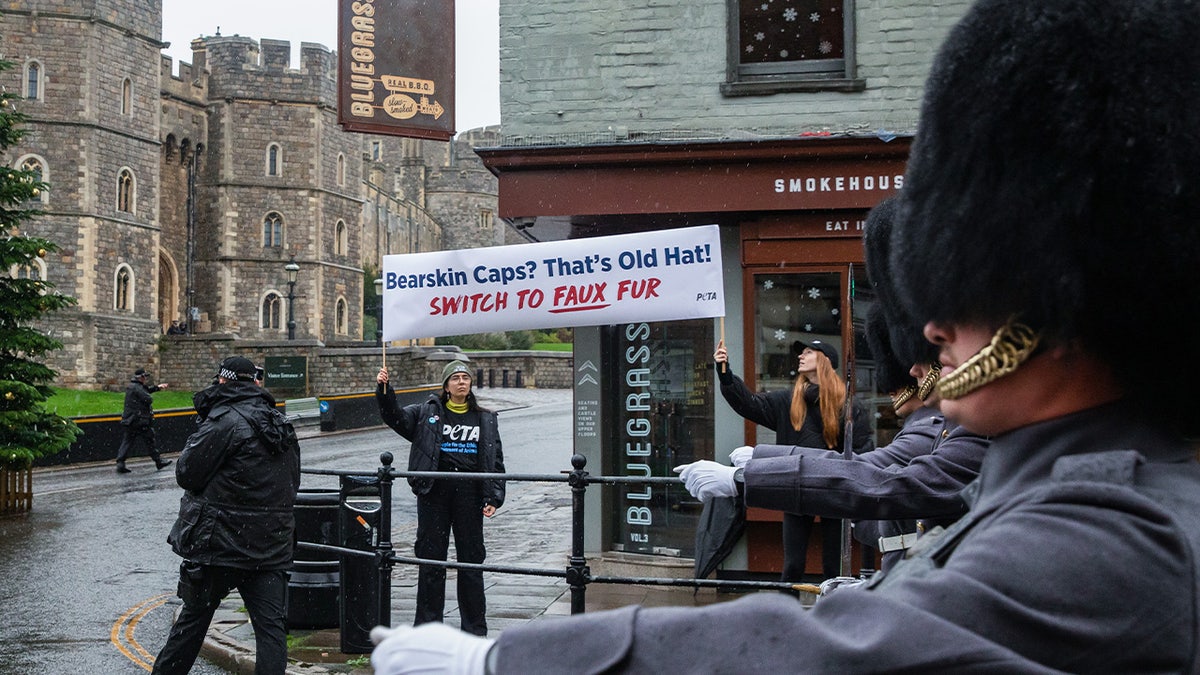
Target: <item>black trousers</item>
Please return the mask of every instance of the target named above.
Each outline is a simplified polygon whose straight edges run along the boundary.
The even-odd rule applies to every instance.
[[[155,434],[152,426],[146,426],[136,427],[129,425],[124,427],[124,433],[117,455],[116,462],[118,466],[124,466],[127,457],[131,454],[143,450],[153,459],[156,465],[163,463],[161,457],[156,447]]]
[[[458,480],[435,480],[430,492],[417,498],[418,525],[414,553],[420,559],[447,560],[450,532],[454,535],[457,562],[483,563],[486,555],[483,537],[481,488],[478,481]],[[487,631],[483,575],[481,571],[461,569],[457,571],[457,590],[461,630],[486,637]],[[416,607],[415,625],[431,622],[442,622],[444,617],[446,568],[423,565],[419,567]]]
[[[255,636],[256,652],[255,675],[284,675],[287,664],[286,616],[288,573],[283,570],[260,571],[201,565],[185,562],[181,568],[180,595],[184,600],[183,608],[171,629],[167,641],[154,662],[153,675],[186,675],[191,669],[200,651],[213,616],[220,603],[234,587],[238,590],[250,616]]]
[[[788,582],[801,582],[806,564],[808,542],[814,522],[814,516],[794,514],[784,512],[782,529],[784,560],[781,581]],[[842,520],[822,517],[822,575],[826,578],[839,576]],[[875,552],[873,547],[860,546],[860,568],[873,568]]]

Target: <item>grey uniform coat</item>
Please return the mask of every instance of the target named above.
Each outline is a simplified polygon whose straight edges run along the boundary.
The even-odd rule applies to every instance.
[[[869,586],[840,590],[820,599],[812,610],[805,610],[793,599],[776,593],[696,609],[631,607],[509,628],[496,641],[498,672],[855,672],[1028,672],[1200,673],[1200,468],[1194,448],[1129,418],[1119,403],[1028,426],[994,438],[975,484],[970,513],[939,537],[924,536],[913,556]],[[570,649],[548,650],[545,645],[571,645]]]

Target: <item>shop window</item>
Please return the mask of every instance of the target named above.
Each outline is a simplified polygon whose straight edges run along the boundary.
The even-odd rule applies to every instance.
[[[31,100],[43,100],[44,94],[44,73],[43,68],[39,61],[33,60],[27,62],[25,67],[24,90],[24,98]]]
[[[128,265],[122,264],[117,269],[115,274],[114,293],[114,301],[113,308],[118,311],[123,312],[132,312],[134,307],[133,297],[134,289],[134,278],[132,270]]]
[[[275,212],[271,212],[264,217],[263,224],[263,248],[278,248],[283,246],[283,220],[281,215]]]
[[[260,327],[265,330],[281,330],[282,324],[281,320],[283,299],[279,293],[270,290],[264,297],[260,310]]]
[[[865,82],[856,79],[854,54],[855,0],[726,0],[728,8],[727,77],[721,88],[722,93],[728,96],[773,94],[788,91],[818,91],[822,90],[859,91],[865,88]]]
[[[613,475],[641,477],[673,477],[672,467],[702,459],[713,459],[713,381],[711,356],[714,340],[712,320],[681,321],[619,325],[602,329],[608,346],[602,397],[604,410],[611,411],[603,424],[606,450]],[[614,550],[667,556],[690,557],[694,552],[695,529],[703,506],[678,485],[628,485],[616,486],[613,501],[613,524],[611,545]]]
[[[123,168],[119,171],[118,178],[118,188],[117,209],[122,212],[131,214],[135,212],[136,196],[136,182],[133,174],[131,170],[127,168]]]

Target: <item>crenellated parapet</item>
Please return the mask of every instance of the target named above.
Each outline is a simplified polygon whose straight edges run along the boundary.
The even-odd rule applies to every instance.
[[[336,106],[336,64],[334,53],[323,45],[305,42],[301,43],[300,63],[294,68],[291,63],[291,45],[289,41],[268,39],[257,41],[251,38],[235,35],[203,37],[193,43],[193,51],[199,46],[209,75],[208,85],[210,100],[233,99],[257,100],[267,98],[274,101],[322,104],[332,107]]]

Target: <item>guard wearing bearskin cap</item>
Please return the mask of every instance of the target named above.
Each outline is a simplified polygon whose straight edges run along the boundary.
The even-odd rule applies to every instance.
[[[1200,4],[1193,0],[978,0],[952,31],[934,64],[890,239],[891,267],[904,310],[940,350],[942,411],[975,433],[993,436],[978,478],[966,491],[971,510],[943,532],[923,535],[906,560],[861,588],[830,594],[806,612],[792,599],[771,593],[694,610],[630,608],[509,628],[493,644],[466,636],[419,632],[392,636],[375,650],[376,673],[452,642],[451,655],[477,654],[476,672],[556,671],[707,672],[835,671],[840,672],[1200,672],[1200,462],[1188,436],[1200,431],[1196,389],[1200,361],[1191,356],[1200,296]],[[1152,341],[1158,360],[1147,359],[1144,344]],[[546,644],[571,644],[570,650],[546,650]]]

